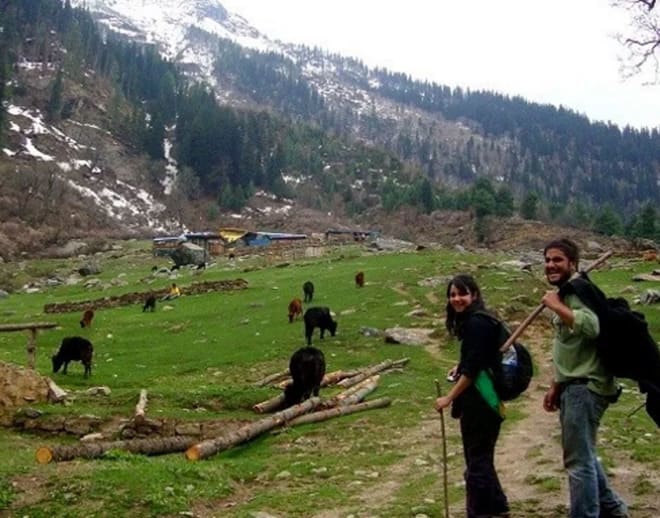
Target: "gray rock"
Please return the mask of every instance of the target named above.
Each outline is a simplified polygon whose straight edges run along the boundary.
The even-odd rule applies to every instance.
[[[430,336],[434,331],[434,329],[414,328],[406,328],[396,327],[385,330],[385,342],[388,343],[410,345],[424,345],[433,341]]]
[[[656,304],[660,302],[660,291],[653,289],[647,289],[640,297],[640,303],[648,305],[652,304]]]
[[[591,240],[590,240],[586,242],[586,249],[590,251],[599,252],[601,252],[605,249],[598,242]]]

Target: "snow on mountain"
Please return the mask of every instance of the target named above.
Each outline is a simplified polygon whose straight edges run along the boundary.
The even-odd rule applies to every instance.
[[[261,51],[271,51],[286,53],[285,45],[269,39],[254,28],[243,18],[226,10],[218,0],[72,0],[73,7],[86,7],[98,20],[106,28],[135,40],[157,45],[165,58],[179,62],[206,65],[206,56],[201,56],[194,52],[190,52],[190,43],[187,37],[189,28],[193,27],[218,37],[230,39],[245,47]]]
[[[61,173],[56,175],[81,196],[100,208],[112,219],[121,222],[128,228],[149,228],[161,232],[171,228],[180,228],[180,223],[172,221],[164,221],[163,214],[166,207],[155,200],[153,196],[143,189],[112,177],[88,159],[84,159],[85,152],[95,150],[81,144],[54,126],[47,123],[39,110],[32,108],[23,108],[9,103],[6,111],[11,117],[9,129],[15,143],[14,148],[5,147],[1,150],[6,156],[34,160],[40,162],[53,162]],[[59,148],[60,159],[41,150],[41,148]],[[73,171],[82,172],[83,181],[69,174]],[[61,150],[66,149],[66,157]]]

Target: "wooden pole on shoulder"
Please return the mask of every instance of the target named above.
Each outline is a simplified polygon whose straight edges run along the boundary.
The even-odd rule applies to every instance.
[[[500,348],[500,352],[505,352],[518,338],[537,316],[542,312],[545,306],[542,302],[517,328]],[[587,273],[596,268],[606,261],[610,257],[613,255],[613,251],[609,250],[599,257],[585,269],[580,271],[583,273]],[[579,276],[579,273],[574,274]]]

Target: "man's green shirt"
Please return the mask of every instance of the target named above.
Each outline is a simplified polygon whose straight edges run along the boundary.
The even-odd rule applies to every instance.
[[[596,339],[600,330],[598,318],[595,313],[586,306],[582,302],[575,294],[569,294],[563,300],[564,304],[571,308],[574,314],[574,323],[572,327],[565,325],[557,315],[553,315],[552,322],[555,332],[553,344],[553,357],[555,369],[555,382],[567,382],[577,379],[589,379],[588,388],[601,395],[616,395],[617,387],[614,377],[606,371],[597,353],[596,346]]]

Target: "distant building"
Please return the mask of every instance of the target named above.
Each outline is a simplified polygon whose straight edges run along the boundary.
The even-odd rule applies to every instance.
[[[342,240],[352,239],[354,241],[360,241],[371,240],[376,239],[379,235],[379,231],[348,230],[330,229],[325,232],[325,236],[326,240],[330,240],[332,238],[338,238]]]
[[[283,242],[307,239],[307,235],[281,232],[256,232],[234,227],[224,227],[215,232],[197,232],[185,233],[178,236],[155,237],[152,242],[153,256],[174,257],[181,249],[183,244],[194,244],[204,250],[204,262],[207,262],[210,256],[223,255],[227,250],[242,246],[267,246],[275,242]]]

